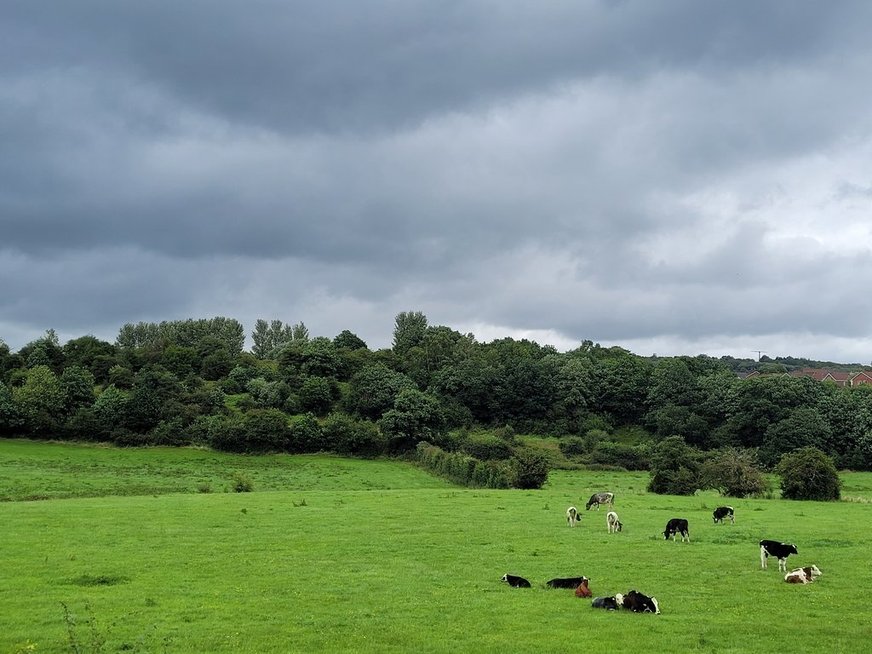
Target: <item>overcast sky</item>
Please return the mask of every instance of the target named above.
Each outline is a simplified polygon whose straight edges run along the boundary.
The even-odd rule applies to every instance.
[[[257,318],[304,322],[313,336],[333,336],[348,328],[374,348],[390,346],[396,313],[421,310],[433,325],[444,325],[486,341],[510,335],[569,350],[585,339],[647,355],[795,356],[869,364],[872,353],[872,2],[659,0],[468,1],[110,0],[4,0],[0,6],[0,336],[14,351],[53,327],[63,342],[89,333],[112,342],[123,323],[223,316],[238,319],[250,334]]]

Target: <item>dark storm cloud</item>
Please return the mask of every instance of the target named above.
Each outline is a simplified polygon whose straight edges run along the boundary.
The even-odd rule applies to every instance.
[[[6,2],[0,22],[0,266],[6,292],[0,298],[0,335],[15,346],[53,326],[68,337],[92,330],[110,338],[122,322],[227,314],[251,325],[256,317],[304,320],[314,333],[360,332],[371,345],[388,344],[393,315],[402,310],[424,310],[433,322],[520,334],[532,331],[569,345],[583,338],[714,346],[743,334],[813,333],[832,340],[835,356],[853,356],[872,311],[862,289],[870,278],[868,214],[872,144],[872,92],[864,81],[872,59],[868,38],[872,6],[862,2],[553,2],[167,2]],[[849,306],[856,321],[832,320]],[[849,355],[842,338],[859,341]]]

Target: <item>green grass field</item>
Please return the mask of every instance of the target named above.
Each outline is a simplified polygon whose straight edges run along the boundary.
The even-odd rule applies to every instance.
[[[190,449],[122,449],[0,440],[0,585],[0,652],[553,652],[592,648],[608,652],[867,652],[872,646],[872,607],[867,599],[872,547],[872,473],[846,473],[844,495],[854,501],[820,503],[773,500],[728,500],[736,509],[736,525],[712,525],[711,510],[722,501],[714,493],[685,497],[648,495],[645,473],[555,471],[542,491],[461,489],[400,462],[351,460],[322,456],[237,457]],[[595,596],[636,589],[659,598],[661,616],[598,611],[569,591],[543,589],[547,578],[587,574]],[[757,542],[763,537],[797,542],[800,554],[789,561],[790,568],[815,562],[825,575],[810,586],[785,585],[775,563],[761,571]],[[592,491],[612,489],[625,532],[607,535],[604,510],[584,513],[583,503]],[[664,542],[661,531],[671,516],[690,520],[692,543]],[[498,580],[506,571],[529,578],[534,589],[512,589]],[[255,492],[229,493],[234,473],[249,475]],[[569,503],[580,507],[584,516],[579,527],[568,529],[563,514]]]

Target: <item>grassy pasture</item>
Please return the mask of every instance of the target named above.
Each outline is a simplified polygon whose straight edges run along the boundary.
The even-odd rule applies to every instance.
[[[0,503],[0,652],[280,652],[543,652],[591,648],[614,652],[665,651],[724,652],[867,652],[872,641],[872,609],[869,605],[872,505],[864,502],[815,503],[774,500],[731,500],[737,515],[736,525],[712,525],[711,510],[722,501],[714,494],[680,497],[647,495],[645,473],[555,471],[544,491],[459,489],[395,461],[347,461],[328,457],[224,457],[193,450],[124,450],[0,440],[0,494],[15,500]],[[661,616],[596,611],[570,591],[544,590],[547,578],[589,575],[595,596],[636,589],[659,598]],[[796,541],[800,555],[789,560],[789,568],[816,562],[825,575],[812,586],[786,585],[774,564],[761,571],[757,543],[762,537]],[[625,531],[607,535],[604,510],[584,512],[583,505],[590,492],[613,489]],[[253,493],[221,493],[227,473],[240,460],[258,470]],[[690,520],[692,543],[665,542],[660,531],[671,516]],[[872,500],[872,473],[846,474],[846,497]],[[528,577],[534,589],[511,589],[498,580],[505,571]],[[581,526],[569,530],[562,515],[570,502],[583,510]],[[18,501],[38,493],[42,472],[52,483],[48,501]],[[216,493],[195,492],[202,479],[211,479]],[[143,496],[126,492],[138,487],[151,489]]]

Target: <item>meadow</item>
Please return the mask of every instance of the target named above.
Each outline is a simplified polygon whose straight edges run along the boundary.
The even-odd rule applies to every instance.
[[[845,473],[843,494],[852,500],[832,503],[791,502],[778,499],[724,500],[711,492],[688,497],[650,495],[645,473],[553,471],[543,491],[479,490],[456,487],[400,461],[288,455],[244,457],[191,449],[136,449],[0,440],[0,647],[0,652],[536,652],[595,648],[611,652],[669,651],[716,652],[867,652],[872,642],[872,609],[866,597],[872,577],[868,563],[872,545],[872,473]],[[547,578],[585,574],[596,596],[635,589],[658,598],[662,615],[601,612],[569,591],[544,589]],[[789,568],[815,563],[825,574],[810,586],[785,585],[775,563],[761,571],[757,543],[762,537],[795,542],[800,554],[789,559]],[[596,490],[613,490],[625,531],[607,535],[604,510],[584,512],[585,499]],[[664,541],[661,531],[671,516],[689,519],[692,543]],[[722,502],[736,507],[736,525],[712,525],[711,510]],[[514,589],[499,581],[506,571],[531,579],[533,589]],[[563,512],[572,503],[582,509],[581,525],[568,529]],[[253,492],[228,492],[239,473],[251,479]]]

